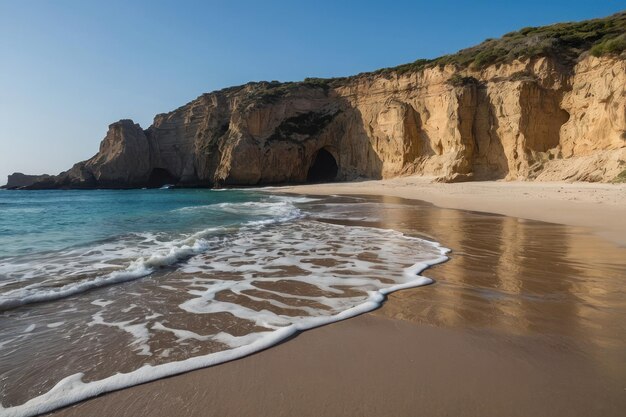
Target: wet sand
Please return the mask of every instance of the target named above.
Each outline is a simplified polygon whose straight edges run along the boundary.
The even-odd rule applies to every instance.
[[[500,214],[515,217],[555,223],[586,227],[593,232],[622,246],[626,246],[626,184],[578,183],[555,182],[491,181],[444,184],[432,182],[432,179],[415,176],[396,178],[385,180],[324,184],[314,184],[284,187],[279,187],[280,191],[302,194],[312,194],[325,195],[333,194],[350,195],[386,195],[429,202],[443,208],[451,208]]]
[[[432,238],[453,250],[450,261],[426,271],[437,283],[392,294],[380,310],[359,317],[305,332],[278,346],[240,360],[111,393],[56,412],[60,416],[166,416],[177,415],[202,416],[382,416],[556,416],[621,416],[626,408],[626,276],[626,249],[589,233],[587,229],[480,213],[436,208],[429,204],[381,196],[370,199],[387,203],[386,209],[377,211],[375,226],[392,228],[418,236]]]

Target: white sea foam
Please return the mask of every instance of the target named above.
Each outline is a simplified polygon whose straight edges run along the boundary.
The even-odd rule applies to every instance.
[[[99,300],[95,300],[90,304],[96,305],[101,307],[105,307],[110,304],[114,302],[115,301],[110,300],[106,300],[98,299]]]
[[[149,274],[163,266],[175,265],[178,272],[173,279],[158,282],[151,291],[159,291],[154,298],[139,292],[127,291],[123,300],[109,296],[91,301],[91,305],[100,307],[100,311],[89,310],[87,337],[102,331],[122,333],[131,340],[127,346],[120,346],[118,355],[135,355],[158,365],[143,365],[132,371],[85,382],[80,372],[62,379],[49,391],[10,408],[0,407],[1,416],[28,416],[42,413],[107,392],[239,358],[269,347],[301,331],[351,317],[378,308],[388,293],[401,289],[429,284],[431,280],[418,274],[429,266],[446,260],[446,249],[433,242],[407,236],[392,230],[342,226],[311,220],[299,220],[306,215],[294,203],[314,203],[317,199],[272,196],[262,202],[224,203],[182,209],[187,210],[215,210],[254,219],[234,228],[214,228],[174,238],[158,233],[135,234],[113,242],[106,242],[87,249],[74,249],[46,258],[36,267],[12,258],[0,264],[0,274],[6,274],[9,284],[0,288],[0,309],[37,301],[52,300],[113,283],[127,281]],[[212,332],[201,327],[185,328],[186,320],[172,321],[170,314],[177,305],[162,305],[159,296],[175,294],[179,314],[197,315],[197,321],[219,314],[256,326],[256,331],[229,333],[228,326]],[[2,347],[37,337],[36,325],[29,325],[20,336],[1,342]],[[81,323],[49,320],[46,332],[67,331],[67,327]],[[352,215],[350,210],[338,204],[328,217],[344,218]],[[196,353],[203,343],[224,347],[209,354]],[[178,345],[186,345],[190,354],[182,359]],[[174,345],[159,345],[155,340],[173,340]],[[303,290],[297,288],[298,284],[308,286]],[[407,258],[416,262],[408,266]]]
[[[234,203],[220,203],[216,205],[223,211],[238,214],[253,216],[269,216],[275,219],[289,220],[300,216],[300,210],[294,207],[291,201],[279,201],[273,202],[256,202]]]
[[[135,233],[117,241],[102,243],[86,249],[72,249],[57,253],[41,256],[36,261],[29,257],[22,259],[10,258],[0,261],[0,274],[3,278],[1,288],[11,288],[0,292],[0,311],[27,304],[54,300],[71,296],[100,287],[129,281],[144,277],[161,267],[168,266],[208,250],[212,243],[211,238],[220,233],[225,233],[230,231],[223,227],[213,227],[191,234],[172,239],[162,234],[148,233]],[[205,210],[209,208],[239,215],[243,218],[258,217],[262,219],[246,222],[251,226],[261,226],[293,220],[304,215],[293,203],[311,201],[307,198],[291,198],[279,196],[262,202],[220,203],[208,206],[198,206],[188,207],[178,210]]]
[[[45,283],[41,284],[33,284],[23,288],[6,292],[0,295],[0,310],[4,310],[27,304],[45,301],[49,301],[67,297],[93,289],[104,286],[127,281],[148,275],[151,271],[141,266],[131,265],[126,270],[113,272],[104,276],[100,276],[95,278],[77,283],[68,284],[52,289],[47,289]]]
[[[37,263],[33,262],[16,263],[11,259],[0,264],[0,273],[6,277],[8,282],[25,284],[18,288],[6,290],[0,294],[0,311],[27,304],[64,298],[96,288],[128,281],[147,276],[160,267],[167,266],[207,250],[210,246],[209,237],[222,229],[210,228],[190,235],[170,241],[161,242],[153,234],[136,235],[131,238],[112,243],[106,243],[84,250],[71,250],[40,258]]]
[[[137,355],[168,358],[173,354],[171,346],[155,352],[151,350],[150,339],[160,332],[172,333],[177,343],[217,342],[226,346],[225,350],[156,365],[145,365],[126,373],[118,373],[99,380],[84,383],[82,373],[76,373],[61,380],[49,391],[12,408],[0,408],[2,416],[28,416],[46,412],[93,396],[172,375],[233,360],[270,347],[301,331],[352,317],[379,307],[387,294],[401,289],[429,284],[432,280],[419,274],[429,266],[445,261],[447,250],[436,243],[406,236],[398,232],[364,227],[349,227],[310,221],[297,221],[270,225],[249,224],[218,244],[207,247],[178,267],[183,276],[177,278],[176,285],[182,285],[189,297],[178,306],[184,311],[193,314],[229,313],[239,319],[267,329],[236,336],[225,330],[206,334],[172,325],[159,313],[118,321],[105,319],[104,312],[116,304],[105,305],[99,300],[102,310],[92,315],[91,327],[106,326],[128,334],[132,339],[129,348]],[[224,300],[223,293],[247,298],[253,302],[266,302],[269,308],[255,308]],[[311,293],[304,294],[282,289],[277,284],[296,283],[317,288]],[[410,257],[418,261],[392,274],[394,265],[405,264]],[[178,289],[169,285],[156,286],[170,292]],[[237,278],[220,279],[221,274],[231,274]],[[346,293],[346,288],[354,289],[355,293]],[[131,305],[121,311],[129,312]]]
[[[192,212],[205,211],[217,208],[217,204],[211,204],[207,205],[199,205],[184,207],[178,208],[173,210],[173,212]]]
[[[378,308],[384,298],[385,294],[402,289],[428,284],[432,280],[417,275],[413,281],[370,293],[368,300],[359,305],[332,316],[310,318],[281,328],[262,336],[255,334],[248,339],[253,339],[250,343],[241,345],[232,349],[176,362],[172,362],[155,366],[146,365],[134,371],[127,373],[119,373],[101,380],[86,383],[82,381],[83,373],[78,373],[65,378],[55,385],[53,389],[18,406],[6,409],[0,408],[4,416],[11,417],[32,416],[50,411],[94,396],[196,369],[202,368],[237,359],[268,348],[290,337],[296,333],[326,324],[346,319]],[[415,264],[413,271],[420,271],[429,265],[444,261],[447,257],[443,256],[428,263]],[[233,343],[232,336],[220,333],[226,342]]]
[[[136,308],[137,308],[137,305],[133,303],[133,304],[126,308],[121,310],[123,313],[127,313],[131,311]]]
[[[120,322],[108,322],[103,319],[101,311],[92,316],[92,320],[87,326],[100,325],[115,327],[128,333],[133,337],[133,341],[131,344],[134,350],[138,351],[137,355],[151,356],[152,354],[149,346],[147,343],[150,337],[149,332],[145,323],[135,323],[136,319]]]
[[[36,327],[35,323],[30,325],[22,332],[24,333],[28,333],[33,331]]]

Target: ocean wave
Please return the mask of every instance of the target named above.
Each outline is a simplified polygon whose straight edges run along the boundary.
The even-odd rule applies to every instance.
[[[17,286],[22,283],[21,287],[0,292],[0,311],[14,308],[28,304],[55,300],[71,296],[97,288],[138,279],[149,275],[159,268],[175,264],[205,251],[214,243],[206,240],[219,234],[226,235],[238,228],[215,227],[204,229],[180,238],[170,239],[167,235],[151,233],[133,233],[121,239],[111,239],[90,248],[74,248],[61,252],[51,252],[35,261],[30,257],[21,259],[11,258],[0,261],[0,274],[4,279],[0,288]],[[240,215],[244,222],[238,227],[262,227],[277,223],[290,221],[302,217],[303,213],[291,202],[304,200],[286,198],[271,202],[220,203],[206,206],[185,207],[177,210],[190,211],[213,209]],[[262,219],[245,221],[247,218],[260,218]]]
[[[196,206],[183,207],[174,210],[174,212],[190,213],[194,214],[198,212],[213,211],[242,216],[242,218],[247,218],[262,217],[265,219],[257,220],[253,220],[254,222],[263,221],[267,223],[276,222],[287,221],[302,217],[303,213],[294,203],[303,203],[315,200],[306,198],[283,198],[272,201],[246,202],[227,202]]]
[[[181,208],[180,212],[214,211],[231,214],[240,220],[234,225],[209,228],[182,235],[159,232],[134,233],[100,242],[88,248],[75,248],[46,254],[35,261],[29,257],[0,259],[0,274],[7,278],[0,287],[0,310],[36,302],[58,300],[97,288],[138,279],[165,267],[176,273],[159,274],[155,281],[129,287],[113,286],[108,290],[40,306],[38,311],[73,311],[74,319],[69,321],[61,313],[27,328],[31,331],[8,338],[5,344],[12,350],[29,343],[24,352],[55,333],[63,340],[70,338],[79,345],[124,332],[123,342],[117,347],[116,355],[140,355],[140,365],[130,372],[98,375],[97,379],[79,372],[92,369],[83,362],[67,378],[65,371],[52,380],[59,382],[43,395],[29,384],[32,393],[19,404],[0,409],[1,416],[28,416],[44,413],[104,393],[239,358],[270,347],[301,331],[355,316],[379,307],[387,294],[401,289],[430,284],[432,280],[421,275],[423,270],[447,259],[447,250],[435,242],[405,235],[397,231],[358,226],[345,226],[318,221],[305,208],[319,199],[273,195],[260,201],[228,202]],[[192,350],[189,344],[219,346],[220,351]],[[215,313],[232,321],[228,326],[215,327]],[[61,343],[62,355],[71,355],[71,348]],[[233,332],[233,323],[246,323],[246,327]],[[32,323],[27,308],[24,312],[24,324]],[[349,216],[350,210],[345,208],[338,216]],[[208,319],[214,321],[208,326],[201,325]],[[322,210],[333,212],[322,204]]]
[[[191,341],[224,343],[228,348],[220,351],[156,365],[147,364],[129,372],[117,373],[102,379],[85,382],[83,373],[78,372],[61,380],[50,390],[21,404],[8,408],[0,408],[0,414],[7,416],[29,416],[47,412],[94,396],[196,369],[214,365],[243,357],[275,345],[302,331],[352,317],[378,308],[389,293],[402,289],[430,284],[433,280],[420,275],[427,267],[447,260],[447,250],[437,243],[405,235],[399,232],[380,229],[334,225],[312,221],[300,221],[258,231],[253,227],[240,229],[227,245],[216,247],[190,259],[180,269],[189,279],[178,278],[177,282],[188,281],[190,298],[179,306],[183,311],[200,315],[217,312],[228,312],[236,318],[250,321],[266,330],[235,336],[225,331],[205,334],[172,326],[167,320],[152,322],[130,321],[107,322],[101,311],[93,315],[93,325],[119,329],[135,338],[131,344],[139,355],[151,355],[149,340],[152,332],[167,332],[172,334],[179,344]],[[227,292],[240,296],[247,294],[253,301],[259,298],[249,290],[262,288],[267,293],[281,296],[262,299],[278,308],[288,308],[291,304],[284,304],[288,299],[315,301],[320,307],[300,306],[301,314],[295,315],[278,313],[266,308],[259,310],[217,298],[217,294]],[[264,286],[259,287],[259,282],[280,283],[282,278],[272,275],[278,268],[297,265],[304,269],[297,282],[316,286],[320,295],[279,293]],[[417,262],[401,270],[401,274],[388,283],[389,271],[376,270],[375,261],[359,256],[369,253],[386,255],[382,259],[391,265],[406,262],[407,251],[412,247]],[[210,272],[237,273],[249,278],[220,281],[195,276]],[[363,296],[345,295],[344,287],[360,288]],[[317,256],[326,261],[326,266],[311,263]],[[243,264],[253,254],[258,258],[251,264]],[[158,314],[150,317],[157,320]]]
[[[162,243],[160,247],[150,247],[151,254],[139,257],[129,261],[126,267],[118,267],[118,269],[101,275],[62,285],[55,285],[55,281],[45,280],[0,293],[0,311],[14,308],[28,304],[61,299],[97,288],[133,280],[144,277],[152,273],[157,268],[171,265],[204,251],[211,245],[208,241],[202,238],[220,229],[212,228],[197,233],[185,239]],[[91,258],[91,262],[83,260],[86,265],[80,267],[76,265],[65,270],[67,263],[62,262],[56,265],[47,264],[39,267],[37,272],[42,272],[47,276],[51,274],[66,279],[73,276],[93,274],[100,270],[114,267],[109,261],[127,259],[127,251],[132,251],[126,246],[112,254],[107,247],[93,248],[82,255]],[[20,269],[29,268],[29,264],[23,265],[0,265],[0,270],[6,271],[12,269],[15,274],[19,273]],[[147,234],[144,243],[150,241],[157,242],[153,236]],[[109,259],[102,259],[105,252],[109,252]],[[68,258],[75,259],[77,254],[71,254]],[[89,252],[97,255],[90,257]],[[32,281],[35,276],[25,282]]]

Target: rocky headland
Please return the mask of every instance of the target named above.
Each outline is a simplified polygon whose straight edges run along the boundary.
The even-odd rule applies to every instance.
[[[0,187],[0,188],[11,189],[18,189],[23,187],[27,187],[39,182],[48,181],[52,179],[52,176],[46,174],[38,175],[29,175],[17,172],[12,174],[8,175],[7,182],[6,184]]]
[[[535,28],[525,28],[450,55],[344,78],[305,80],[301,82],[256,82],[208,93],[171,112],[157,115],[146,130],[129,119],[112,123],[95,156],[54,177],[39,178],[25,188],[116,188],[157,187],[167,184],[192,187],[233,186],[309,182],[420,175],[446,182],[477,180],[591,181],[611,182],[626,176],[626,11],[607,18]]]

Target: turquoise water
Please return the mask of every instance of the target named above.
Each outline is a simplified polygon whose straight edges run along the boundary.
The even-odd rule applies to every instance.
[[[149,190],[92,190],[0,191],[0,258],[64,249],[74,246],[80,246],[137,232],[168,232],[185,233],[203,228],[267,218],[267,214],[251,213],[247,216],[240,213],[217,210],[178,210],[184,208],[251,201],[259,201],[264,197],[258,193],[243,191],[217,191],[202,189],[153,189]]]
[[[300,217],[302,213],[289,198],[238,190],[174,189],[152,190],[65,190],[43,191],[4,191],[0,193],[0,310],[13,308],[22,305],[59,299],[94,289],[143,277],[165,267],[171,266],[205,251],[232,235],[241,227],[281,222]]]

